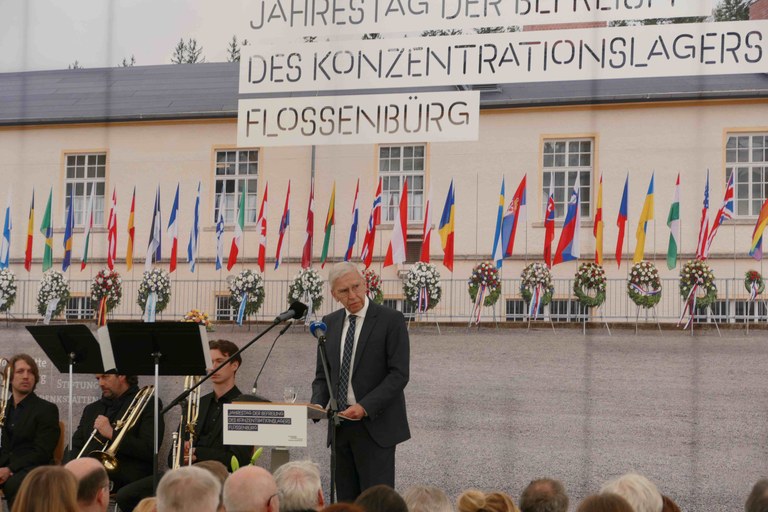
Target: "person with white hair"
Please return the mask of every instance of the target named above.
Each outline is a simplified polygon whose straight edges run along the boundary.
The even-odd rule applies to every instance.
[[[280,500],[275,478],[266,470],[257,466],[248,465],[237,470],[228,478],[224,485],[224,506],[227,512],[278,512],[280,508]]]
[[[219,506],[221,487],[219,480],[207,470],[193,466],[186,466],[165,473],[157,488],[157,512],[216,512]]]
[[[280,496],[280,512],[313,512],[321,510],[325,503],[321,483],[319,465],[309,460],[286,462],[275,471],[274,476]]]
[[[413,486],[406,490],[403,496],[408,508],[409,512],[454,512],[455,508],[445,492],[436,487],[430,486]]]
[[[635,512],[662,512],[663,504],[663,500],[661,494],[656,486],[649,480],[645,477],[636,473],[628,473],[608,482],[604,484],[600,492],[603,493],[613,493],[622,496],[632,507]]]

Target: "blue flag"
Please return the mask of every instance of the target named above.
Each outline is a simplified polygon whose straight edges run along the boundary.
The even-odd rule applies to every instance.
[[[195,272],[196,263],[196,259],[198,252],[199,234],[200,230],[199,223],[199,210],[200,202],[201,184],[199,181],[198,186],[197,195],[194,208],[193,224],[191,228],[189,241],[187,251],[187,256],[190,267],[190,272]]]
[[[71,257],[73,242],[73,231],[74,225],[73,208],[74,206],[72,197],[70,196],[69,206],[67,210],[67,215],[65,231],[63,243],[64,249],[64,257],[62,263],[62,271],[66,272],[71,263]]]

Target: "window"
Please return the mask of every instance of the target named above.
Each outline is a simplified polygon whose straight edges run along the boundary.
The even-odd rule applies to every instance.
[[[73,218],[75,226],[83,226],[85,222],[85,214],[92,191],[95,186],[94,203],[94,226],[103,226],[105,222],[104,215],[106,156],[105,152],[96,154],[71,154],[66,156],[65,208],[70,208],[70,200],[73,204]],[[61,224],[66,226],[66,217]]]
[[[393,222],[399,203],[403,180],[407,180],[408,192],[408,221],[423,221],[424,195],[425,145],[399,145],[397,146],[380,146],[379,151],[379,170],[382,181],[382,198],[383,222]]]
[[[232,307],[229,294],[223,295],[215,295],[215,320],[220,321],[234,321],[236,318],[236,311]]]
[[[232,225],[236,223],[238,205],[243,189],[246,194],[245,224],[252,224],[256,222],[257,216],[257,188],[258,166],[258,150],[224,150],[216,152],[215,185],[215,202],[213,223],[217,221],[221,207],[225,224]]]
[[[764,201],[768,195],[768,134],[745,134],[743,135],[729,135],[726,147],[726,180],[730,178],[731,172],[737,172],[734,179],[736,206],[736,216],[757,216]]]
[[[524,301],[519,299],[507,299],[505,302],[505,321],[523,321],[527,320],[528,310]],[[543,306],[540,306],[539,314],[543,315]]]
[[[412,304],[408,303],[401,299],[384,299],[383,305],[392,309],[402,312],[406,319],[413,319],[416,313],[415,308]]]
[[[556,213],[556,218],[560,219],[564,218],[571,192],[575,184],[579,183],[580,205],[581,218],[589,218],[591,197],[590,191],[593,161],[593,141],[589,139],[569,139],[557,140],[551,139],[544,141],[543,152],[543,209],[545,209],[549,192],[550,183],[553,183],[553,188]]]
[[[588,308],[580,304],[578,300],[574,299],[564,300],[557,300],[553,299],[550,303],[550,314],[552,321],[569,322],[581,322],[588,314]]]
[[[68,299],[65,309],[65,316],[67,320],[86,319],[91,319],[95,318],[95,314],[90,297],[84,296],[75,296]]]

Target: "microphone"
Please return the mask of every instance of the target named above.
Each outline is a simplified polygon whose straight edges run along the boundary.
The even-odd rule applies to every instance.
[[[298,319],[304,316],[308,309],[306,305],[300,302],[296,301],[291,304],[288,310],[285,311],[277,316],[274,321],[275,324],[281,323],[286,320],[293,319]]]
[[[324,322],[320,321],[314,321],[309,326],[311,334],[316,338],[320,338],[320,337],[324,336],[327,330],[327,326]]]

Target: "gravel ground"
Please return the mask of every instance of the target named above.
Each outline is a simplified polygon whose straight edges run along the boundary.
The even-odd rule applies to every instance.
[[[411,334],[411,380],[406,390],[412,439],[397,448],[397,488],[401,491],[414,484],[437,485],[454,498],[465,488],[508,491],[516,500],[530,479],[546,476],[562,479],[571,498],[572,511],[582,498],[597,491],[603,482],[628,471],[643,473],[687,511],[740,511],[754,481],[768,475],[766,441],[768,434],[768,382],[764,376],[767,351],[766,330],[752,330],[748,338],[743,331],[698,331],[694,337],[666,327],[664,332],[614,329],[613,337],[594,327],[583,337],[581,330],[540,328],[532,330],[443,328],[442,336],[432,327],[413,327]],[[259,382],[259,393],[279,401],[285,385],[299,386],[299,401],[308,400],[315,361],[315,339],[295,327],[278,342]],[[292,449],[291,458],[311,457],[322,465],[326,485],[328,457],[324,444],[325,428],[310,423],[309,449]],[[248,390],[270,346],[259,341],[247,353],[239,378],[241,390]],[[42,356],[27,333],[19,325],[0,329],[0,343],[10,351],[24,350]],[[210,336],[228,338],[242,345],[260,329],[222,327]],[[180,390],[179,378],[162,378],[161,397],[167,401]],[[46,394],[46,386],[61,387],[61,377],[53,373],[39,393]],[[167,419],[170,426],[177,423],[175,416]],[[269,453],[261,463],[269,465]]]

